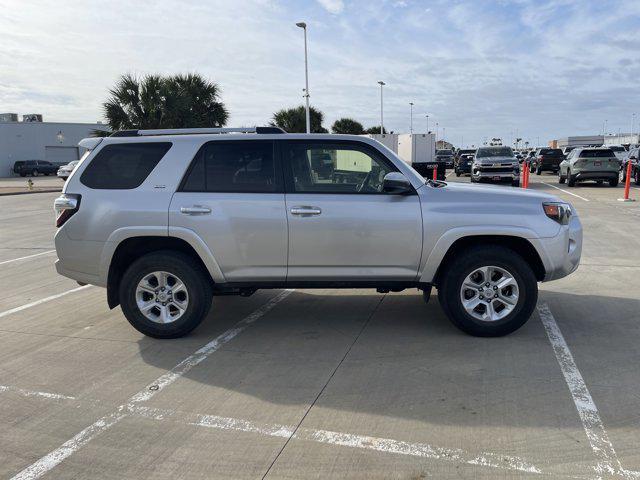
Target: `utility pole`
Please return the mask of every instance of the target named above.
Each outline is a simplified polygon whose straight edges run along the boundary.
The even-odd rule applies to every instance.
[[[382,134],[384,133],[383,118],[383,86],[386,85],[384,81],[377,81],[380,86],[380,133]]]
[[[413,102],[409,102],[410,106],[410,133],[413,133],[413,107],[414,103]]]
[[[303,29],[304,33],[304,45],[305,67],[305,88],[306,110],[306,133],[309,134],[310,132],[310,110],[309,99],[310,95],[309,92],[308,69],[308,64],[307,41],[307,26],[305,22],[299,22],[295,25]]]

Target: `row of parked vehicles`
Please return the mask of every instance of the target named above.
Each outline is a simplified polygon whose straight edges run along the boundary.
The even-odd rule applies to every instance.
[[[13,173],[21,176],[22,177],[31,176],[36,177],[40,175],[48,176],[55,174],[65,182],[78,163],[78,160],[67,163],[69,164],[62,165],[42,160],[27,160],[25,161],[15,161],[13,168]]]
[[[454,170],[457,176],[469,174],[472,182],[489,181],[498,182],[511,181],[513,186],[518,186],[521,169],[524,163],[531,173],[542,175],[545,171],[558,175],[558,182],[572,187],[582,181],[595,181],[598,185],[607,182],[613,187],[619,185],[620,173],[622,170],[622,180],[626,181],[627,163],[631,162],[631,179],[640,186],[640,168],[637,161],[640,156],[640,147],[631,147],[628,152],[623,146],[589,147],[543,148],[514,152],[509,146],[484,146],[477,149],[458,149],[452,156]]]

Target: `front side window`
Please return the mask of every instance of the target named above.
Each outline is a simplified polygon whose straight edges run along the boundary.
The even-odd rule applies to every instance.
[[[284,150],[284,159],[290,167],[292,176],[292,191],[303,193],[357,193],[370,194],[383,193],[383,181],[386,174],[397,170],[392,165],[373,152],[356,145],[334,144],[328,143],[315,145],[302,143],[288,145]]]
[[[206,144],[202,147],[194,159],[193,163],[182,184],[181,190],[187,192],[227,192],[263,193],[278,192],[280,183],[277,179],[273,150],[273,143],[269,141],[214,141]]]
[[[131,189],[139,187],[172,146],[171,142],[146,142],[144,143],[124,143],[107,145],[100,150],[82,173],[80,181],[89,188],[98,189]]]

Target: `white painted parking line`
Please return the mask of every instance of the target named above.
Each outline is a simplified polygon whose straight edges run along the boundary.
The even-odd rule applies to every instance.
[[[127,403],[118,407],[115,412],[104,416],[60,446],[35,462],[14,476],[11,480],[32,480],[36,479],[53,469],[63,461],[99,435],[113,426],[127,416],[127,411],[137,404],[148,400],[181,377],[216,351],[223,345],[232,339],[286,298],[294,290],[285,290],[235,325],[232,329],[228,330],[199,349],[179,363],[167,373],[161,376],[129,399]]]
[[[0,318],[4,317],[23,310],[45,303],[62,297],[91,287],[91,285],[85,285],[64,292],[40,299],[30,303],[20,306],[14,308],[6,311],[0,312]]]
[[[589,200],[581,196],[566,190],[558,187],[554,185],[543,182],[539,182],[541,183],[548,186],[556,189],[573,196],[579,198],[584,201],[589,202]]]
[[[543,303],[537,306],[538,312],[572,397],[593,452],[598,461],[596,472],[600,475],[615,475],[629,479],[635,479],[640,478],[640,472],[634,472],[623,469],[606,431],[596,406],[557,323],[547,304]]]
[[[27,397],[40,397],[53,400],[75,400],[75,397],[54,393],[48,392],[28,390],[12,386],[0,385],[0,392],[13,392],[17,393],[22,396]]]
[[[393,439],[315,429],[303,428],[297,429],[292,425],[261,424],[242,419],[190,413],[186,414],[170,410],[141,407],[131,407],[130,413],[154,420],[161,421],[171,420],[196,426],[214,429],[246,432],[275,437],[287,438],[291,437],[295,439],[360,449],[425,458],[506,470],[539,474],[546,474],[540,468],[519,457],[484,452],[477,454],[470,453],[460,449],[450,449],[423,443],[412,443]]]
[[[2,265],[14,262],[30,259],[36,257],[53,253],[56,250],[50,250],[48,251],[42,252],[35,254],[18,258],[13,259],[0,262],[0,265]]]

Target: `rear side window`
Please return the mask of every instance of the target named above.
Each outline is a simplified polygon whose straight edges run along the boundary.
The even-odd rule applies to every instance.
[[[172,146],[171,142],[156,142],[152,143],[127,143],[107,145],[98,152],[91,162],[83,172],[80,180],[85,186],[95,189],[133,189],[141,185],[158,163]]]
[[[282,175],[276,173],[276,166],[273,150],[273,141],[216,141],[205,144],[196,155],[182,183],[181,191],[190,192],[223,192],[268,193],[281,191]]]
[[[540,155],[551,156],[558,156],[558,157],[563,155],[561,150],[559,149],[541,149],[540,151]]]

